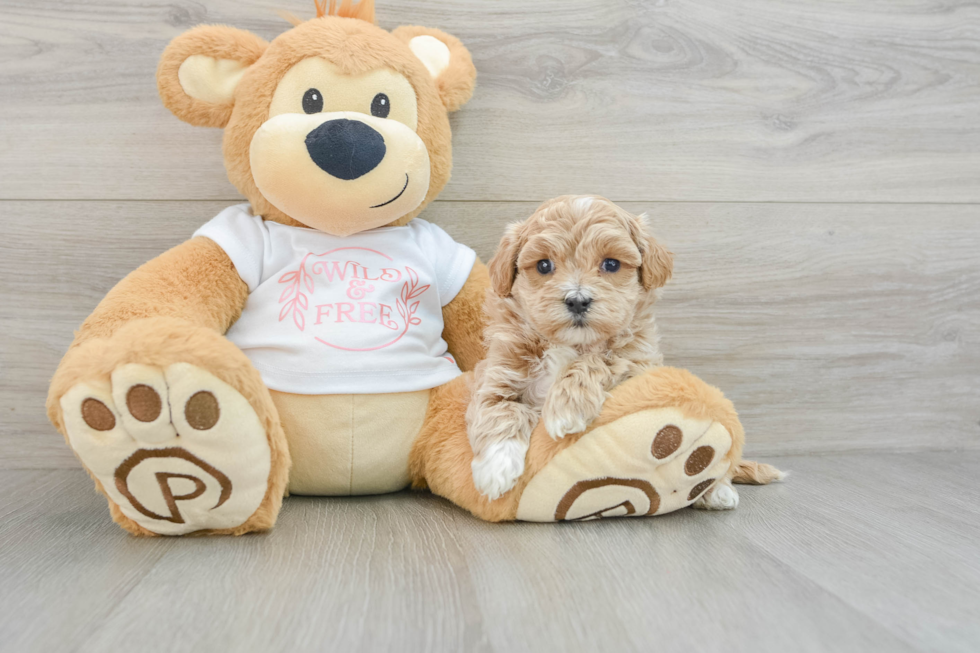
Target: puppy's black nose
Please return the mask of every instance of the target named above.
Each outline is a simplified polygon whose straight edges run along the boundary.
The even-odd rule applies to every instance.
[[[343,180],[353,180],[366,174],[379,165],[386,153],[386,147],[382,135],[367,124],[357,120],[335,119],[323,123],[309,133],[305,142],[310,156],[317,166],[329,174]]]
[[[581,315],[587,312],[593,299],[580,296],[572,296],[565,299],[565,303],[569,311],[574,315]]]

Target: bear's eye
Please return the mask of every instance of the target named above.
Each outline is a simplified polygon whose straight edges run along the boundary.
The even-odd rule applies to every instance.
[[[603,260],[600,269],[605,272],[612,273],[617,272],[620,268],[620,261],[615,259],[609,258]]]
[[[552,261],[548,259],[544,259],[537,262],[537,270],[540,274],[545,275],[550,274],[554,269],[554,265]]]
[[[378,93],[373,99],[371,106],[371,114],[376,117],[381,118],[385,118],[389,115],[391,106],[389,97],[383,93]]]
[[[323,108],[323,97],[319,90],[315,88],[310,88],[305,93],[302,100],[303,111],[307,114],[319,113]]]

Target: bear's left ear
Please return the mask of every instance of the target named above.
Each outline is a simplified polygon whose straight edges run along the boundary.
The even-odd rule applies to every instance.
[[[246,69],[261,57],[267,46],[267,42],[249,32],[225,26],[209,25],[194,28],[175,38],[163,52],[157,71],[158,90],[165,106],[180,119],[196,126],[224,127],[230,118],[234,105],[234,91]]]
[[[458,110],[470,99],[475,85],[476,71],[469,52],[457,38],[437,29],[414,26],[402,26],[393,30],[392,34],[407,43],[412,52],[420,59],[435,80],[442,101],[447,110],[451,112]]]

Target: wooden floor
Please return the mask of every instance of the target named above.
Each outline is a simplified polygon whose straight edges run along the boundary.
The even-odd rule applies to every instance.
[[[742,506],[730,514],[683,512],[654,519],[554,526],[482,524],[430,495],[288,500],[274,532],[237,539],[136,540],[121,533],[42,409],[48,381],[79,323],[120,277],[182,239],[239,197],[223,172],[220,132],[184,126],[161,106],[153,79],[158,56],[170,38],[199,23],[230,23],[271,39],[288,27],[275,10],[311,16],[313,0],[99,0],[0,0],[0,521],[0,650],[403,651],[980,651],[980,178],[980,10],[973,0],[376,0],[382,27],[414,23],[443,28],[468,44],[480,75],[475,98],[454,117],[453,180],[424,216],[489,258],[506,223],[528,215],[539,201],[566,193],[601,193],[636,212],[648,211],[659,236],[676,254],[675,273],[657,313],[667,363],[689,368],[733,398],[748,432],[747,451],[795,472],[785,485],[744,489]]]
[[[794,475],[783,485],[742,488],[742,505],[732,513],[685,511],[653,519],[555,525],[482,523],[432,495],[405,494],[353,499],[289,498],[272,533],[235,538],[138,540],[125,535],[106,518],[104,502],[93,494],[85,474],[75,470],[9,470],[0,479],[0,645],[8,651],[112,651],[135,647],[142,651],[519,651],[808,652],[976,651],[980,633],[980,490],[975,480],[980,454],[840,454],[773,458]]]

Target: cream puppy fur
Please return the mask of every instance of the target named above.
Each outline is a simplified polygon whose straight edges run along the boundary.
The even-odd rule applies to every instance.
[[[492,287],[485,304],[488,320],[485,337],[489,355],[475,369],[473,395],[466,415],[469,438],[474,452],[472,467],[476,489],[493,500],[510,490],[522,473],[531,432],[542,418],[547,432],[555,439],[584,430],[598,416],[611,388],[651,367],[662,365],[653,310],[660,289],[672,275],[672,256],[651,234],[644,216],[636,217],[602,197],[565,195],[545,203],[527,220],[509,226],[499,249],[489,266]]]

